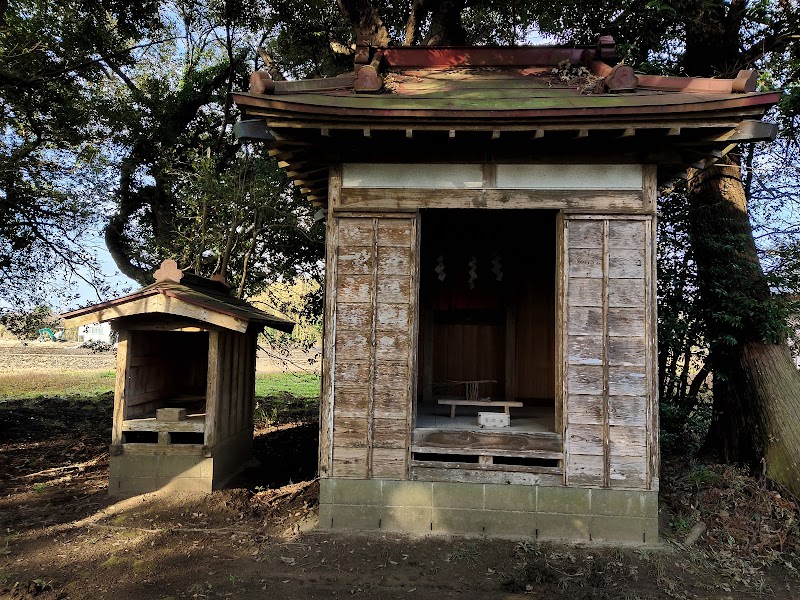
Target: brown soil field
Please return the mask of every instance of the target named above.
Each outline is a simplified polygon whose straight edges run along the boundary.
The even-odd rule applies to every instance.
[[[313,348],[308,351],[298,350],[292,350],[285,355],[269,349],[261,348],[257,354],[256,369],[257,373],[276,373],[288,371],[293,372],[300,372],[319,373],[321,366],[321,348]]]
[[[116,362],[114,352],[104,352],[94,353],[86,348],[80,348],[76,343],[34,342],[27,343],[2,341],[0,345],[0,372],[27,370],[37,371],[104,370],[114,369]]]
[[[93,352],[89,349],[80,347],[77,343],[38,342],[0,341],[0,373],[16,371],[56,371],[113,370],[117,364],[114,352]],[[321,349],[313,347],[310,351],[293,350],[285,354],[268,349],[260,349],[257,356],[256,370],[260,373],[275,373],[287,371],[319,372],[321,356]]]

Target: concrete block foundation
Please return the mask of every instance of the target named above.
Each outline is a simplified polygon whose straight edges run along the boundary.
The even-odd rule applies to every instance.
[[[469,534],[556,541],[609,543],[629,545],[654,544],[658,542],[658,500],[656,491],[646,491],[466,483],[341,479],[321,479],[320,484],[319,526],[323,529],[378,530],[417,533],[448,534]]]
[[[208,493],[225,485],[244,465],[251,458],[252,444],[252,432],[243,432],[224,441],[210,450],[201,445],[122,444],[111,448],[109,472],[109,494],[113,496],[131,496],[165,489],[177,492]]]

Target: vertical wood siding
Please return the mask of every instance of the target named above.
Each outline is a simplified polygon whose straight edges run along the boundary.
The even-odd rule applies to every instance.
[[[334,217],[329,234],[338,242],[328,250],[335,254],[335,266],[327,290],[335,298],[329,299],[326,341],[334,347],[328,352],[326,397],[322,407],[332,406],[332,433],[327,425],[321,425],[321,435],[329,434],[333,442],[321,440],[321,445],[332,449],[330,460],[331,476],[338,477],[407,479],[410,430],[411,393],[413,378],[414,317],[416,300],[417,224],[415,216]],[[327,462],[321,451],[321,475]]]
[[[644,489],[655,487],[651,456],[656,446],[652,408],[653,403],[654,297],[652,286],[652,217],[593,218],[570,215],[564,221],[564,263],[565,267],[563,345],[565,349],[564,379],[566,414],[567,484]]]
[[[257,336],[255,332],[241,333],[223,330],[210,332],[209,341],[209,374],[206,392],[207,403],[206,422],[206,445],[212,446],[221,442],[246,430],[252,430],[253,422],[255,374],[255,359]]]

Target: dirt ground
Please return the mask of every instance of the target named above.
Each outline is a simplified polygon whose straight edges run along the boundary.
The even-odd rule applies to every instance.
[[[78,343],[62,342],[36,342],[0,341],[0,372],[25,370],[38,371],[83,370],[114,370],[116,363],[114,352],[103,352],[93,353],[90,349],[78,347]]]
[[[253,451],[258,462],[225,489],[204,497],[152,494],[119,501],[106,496],[112,400],[109,394],[96,398],[41,398],[0,402],[0,598],[168,600],[226,598],[418,598],[436,600],[455,597],[498,599],[526,596],[542,598],[650,600],[663,598],[710,599],[768,598],[791,599],[800,597],[800,513],[796,504],[761,482],[731,467],[674,460],[665,461],[661,496],[663,544],[657,549],[623,549],[536,544],[529,540],[330,533],[315,530],[319,494],[316,479],[317,429],[307,405],[293,407],[284,399],[259,399],[262,412],[279,418],[258,428]],[[105,357],[58,347],[49,352],[30,344],[16,360],[41,361],[50,369],[75,368],[76,361],[109,360]]]

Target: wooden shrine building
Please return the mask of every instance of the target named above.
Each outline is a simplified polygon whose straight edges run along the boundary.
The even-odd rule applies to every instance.
[[[745,71],[732,80],[661,77],[635,74],[630,67],[615,64],[613,40],[604,37],[596,47],[443,48],[439,47],[356,48],[354,72],[326,79],[273,82],[266,73],[254,72],[249,93],[233,94],[244,120],[236,128],[241,137],[263,141],[309,199],[327,209],[327,271],[323,380],[320,422],[320,526],[326,528],[482,533],[536,538],[651,543],[657,540],[659,467],[656,359],[655,228],[657,186],[692,167],[702,169],[741,143],[774,138],[774,126],[758,121],[780,94],[755,92],[756,74]]]
[[[251,458],[257,336],[266,326],[290,333],[294,323],[279,315],[271,314],[230,296],[228,286],[223,282],[181,272],[173,260],[166,260],[155,274],[156,282],[132,294],[64,314],[67,326],[109,321],[119,334],[114,404],[109,489],[111,495],[130,495],[153,491],[166,487],[180,491],[209,492],[223,484]]]

